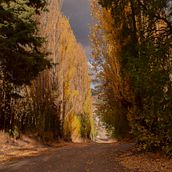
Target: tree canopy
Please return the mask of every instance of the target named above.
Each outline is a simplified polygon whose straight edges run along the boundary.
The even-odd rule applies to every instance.
[[[172,77],[171,79],[172,67],[171,61],[172,39],[172,12],[171,14],[172,5],[171,1],[167,0],[157,1],[152,0],[148,1],[134,0],[100,0],[96,2],[98,7],[95,14],[98,25],[95,25],[95,33],[100,36],[93,37],[93,49],[97,48],[99,53],[95,61],[98,65],[102,66],[102,68],[100,80],[103,81],[101,85],[105,90],[113,90],[113,95],[108,96],[108,91],[104,92],[106,96],[105,98],[107,107],[104,111],[117,122],[112,123],[115,128],[119,125],[119,119],[126,118],[130,127],[130,132],[136,137],[141,148],[145,150],[162,150],[167,153],[172,152],[172,124],[171,126],[172,112],[171,106],[172,98]],[[102,45],[107,48],[102,50]],[[104,50],[110,53],[103,53]],[[123,130],[120,126],[119,131]],[[110,110],[107,109],[111,106]]]
[[[5,80],[9,82],[17,85],[28,84],[37,76],[39,72],[43,70],[47,67],[50,66],[50,62],[47,60],[45,58],[47,54],[43,48],[44,38],[39,35],[38,26],[38,22],[35,17],[44,9],[46,2],[41,0],[37,1],[33,0],[1,0],[0,5],[0,61],[1,69],[3,72],[3,76]]]

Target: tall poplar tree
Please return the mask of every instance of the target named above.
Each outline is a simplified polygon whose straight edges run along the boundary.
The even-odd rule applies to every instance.
[[[157,1],[152,0],[148,2],[139,0],[98,0],[104,10],[110,11],[112,17],[111,21],[113,25],[113,29],[117,35],[113,42],[119,42],[120,48],[119,52],[121,71],[120,76],[124,80],[127,73],[128,75],[130,90],[134,98],[128,107],[128,117],[133,134],[138,138],[138,142],[143,150],[162,150],[168,153],[172,152],[172,129],[171,120],[172,116],[171,114],[172,110],[170,105],[172,101],[172,81],[171,76],[172,66],[171,62],[172,34],[172,20],[171,22],[172,15],[171,11],[172,7],[171,1],[167,0]]]

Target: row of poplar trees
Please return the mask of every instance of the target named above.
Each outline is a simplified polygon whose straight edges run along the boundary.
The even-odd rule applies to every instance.
[[[163,151],[168,154],[172,154],[172,68],[172,2],[169,0],[118,0],[91,0],[91,11],[95,24],[91,27],[90,38],[92,46],[93,66],[96,72],[95,87],[94,91],[97,96],[97,112],[112,132],[115,137],[124,137],[130,134],[134,135],[137,139],[140,148],[144,150],[153,151]]]
[[[61,0],[1,0],[0,3],[0,130],[4,130],[17,138],[20,137],[20,133],[32,133],[44,141],[60,138],[64,138],[68,140],[78,141],[81,138],[90,138],[93,130],[93,126],[91,110],[91,102],[90,79],[88,73],[87,60],[83,48],[77,41],[70,26],[68,19],[61,13]]]

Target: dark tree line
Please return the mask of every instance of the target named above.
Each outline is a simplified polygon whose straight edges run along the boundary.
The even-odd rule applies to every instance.
[[[21,97],[16,91],[16,87],[22,86],[26,84],[31,84],[31,81],[42,71],[46,68],[50,66],[50,62],[47,60],[45,58],[47,54],[45,50],[41,49],[44,42],[44,38],[38,35],[38,26],[36,19],[34,19],[34,16],[39,14],[45,7],[46,1],[16,1],[12,0],[4,1],[6,0],[1,0],[0,5],[0,69],[1,91],[1,105],[0,124],[0,128],[6,130],[13,129],[14,125],[14,115],[11,108],[11,102],[13,98],[16,99]]]

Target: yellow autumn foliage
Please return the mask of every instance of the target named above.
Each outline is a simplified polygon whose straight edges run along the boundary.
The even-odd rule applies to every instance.
[[[69,113],[71,114],[68,114],[68,117],[67,115],[64,121],[64,136],[67,140],[69,139],[73,141],[74,142],[78,142],[81,137],[80,132],[81,134],[80,128],[81,130],[81,124],[79,119],[77,115],[73,113]]]

